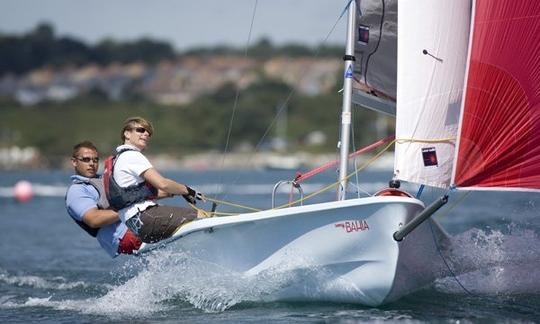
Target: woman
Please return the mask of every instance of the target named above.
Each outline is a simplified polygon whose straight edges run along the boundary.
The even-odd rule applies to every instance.
[[[108,184],[105,185],[109,188],[109,200],[112,206],[117,210],[122,221],[145,243],[152,243],[170,237],[179,226],[198,217],[195,209],[160,205],[155,202],[156,198],[171,197],[175,195],[182,195],[188,202],[195,204],[197,200],[203,200],[203,195],[189,187],[162,176],[142,153],[146,147],[153,133],[153,128],[150,122],[140,117],[132,117],[125,120],[121,133],[121,137],[124,144],[117,147]]]

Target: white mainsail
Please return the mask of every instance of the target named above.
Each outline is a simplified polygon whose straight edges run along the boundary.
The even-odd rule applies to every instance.
[[[398,28],[396,144],[394,172],[396,179],[438,187],[445,188],[449,186],[453,162],[461,102],[463,93],[469,35],[471,11],[470,0],[408,0],[399,2],[398,19]]]

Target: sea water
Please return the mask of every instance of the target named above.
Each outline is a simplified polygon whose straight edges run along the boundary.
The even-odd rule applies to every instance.
[[[69,173],[64,171],[0,172],[0,323],[113,322],[225,322],[229,323],[256,322],[294,323],[301,322],[335,322],[342,323],[395,321],[416,322],[540,322],[540,194],[475,192],[470,194],[452,193],[449,203],[434,216],[452,236],[450,244],[439,254],[447,265],[449,276],[438,279],[420,290],[393,303],[376,308],[350,304],[278,301],[280,292],[290,287],[303,286],[316,292],[318,288],[317,278],[324,279],[325,270],[313,268],[301,272],[288,271],[287,265],[252,276],[234,273],[210,263],[205,263],[179,251],[159,250],[142,257],[126,256],[110,259],[94,240],[76,226],[65,212],[63,195],[68,184]],[[281,171],[226,171],[186,172],[176,171],[165,173],[169,177],[199,189],[211,197],[259,208],[270,208],[272,188],[277,181],[291,179],[295,172]],[[361,195],[381,189],[387,181],[391,172],[369,171],[362,174],[360,180]],[[21,178],[34,184],[35,196],[29,203],[16,203],[10,189]],[[331,172],[313,178],[302,186],[308,195],[335,181],[335,174]],[[276,198],[278,204],[284,204],[290,197],[289,188],[282,188]],[[313,197],[311,202],[332,200],[336,194],[332,191]],[[441,192],[425,191],[422,197],[426,202],[436,199]],[[182,198],[164,200],[166,204],[183,205]],[[232,207],[218,205],[218,211],[235,211]]]

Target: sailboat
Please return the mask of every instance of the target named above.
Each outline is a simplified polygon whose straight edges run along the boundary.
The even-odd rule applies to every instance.
[[[439,253],[448,236],[437,222],[430,217],[452,197],[455,189],[474,190],[540,190],[540,62],[540,2],[524,0],[425,0],[403,1],[391,0],[363,0],[349,2],[346,52],[344,58],[344,86],[341,118],[340,167],[337,201],[246,213],[235,216],[205,218],[185,224],[169,240],[142,246],[138,253],[143,254],[158,249],[181,250],[196,258],[218,265],[222,269],[248,276],[256,276],[271,272],[288,271],[304,274],[304,280],[277,287],[276,298],[283,300],[307,300],[355,303],[376,306],[393,301],[422,287],[444,273]],[[371,197],[347,199],[347,184],[349,144],[352,103],[396,116],[395,157],[393,180],[440,188],[447,192],[427,207],[421,200],[396,188],[388,188]]]

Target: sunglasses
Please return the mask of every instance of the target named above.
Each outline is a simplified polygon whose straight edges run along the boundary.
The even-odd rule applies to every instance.
[[[148,132],[149,136],[153,135],[145,128],[143,127],[138,127],[134,129],[137,133],[145,134],[144,133],[144,132]]]
[[[74,159],[78,160],[85,163],[88,163],[92,161],[92,162],[97,163],[99,162],[99,158],[97,157],[93,158],[89,157],[74,157]]]

